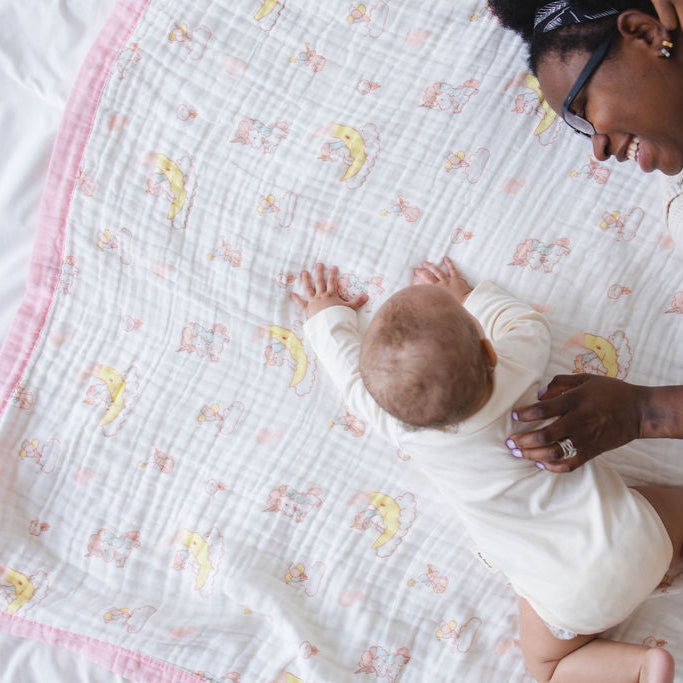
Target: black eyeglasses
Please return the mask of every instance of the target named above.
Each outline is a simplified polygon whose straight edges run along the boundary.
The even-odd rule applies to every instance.
[[[605,58],[618,32],[614,31],[598,46],[591,56],[571,89],[562,106],[562,117],[569,126],[573,128],[576,132],[585,136],[590,137],[596,134],[595,128],[588,120],[577,114],[570,109],[572,102]]]

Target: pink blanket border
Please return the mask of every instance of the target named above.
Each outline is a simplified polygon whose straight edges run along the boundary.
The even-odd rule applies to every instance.
[[[3,414],[33,355],[40,340],[59,285],[68,217],[84,152],[91,133],[102,94],[114,68],[121,49],[125,46],[150,0],[119,0],[90,51],[72,89],[51,155],[45,187],[43,192],[25,296],[0,352],[0,416]],[[0,630],[17,636],[31,638],[72,650],[124,677],[151,683],[193,683],[199,678],[152,658],[109,643],[0,612]]]

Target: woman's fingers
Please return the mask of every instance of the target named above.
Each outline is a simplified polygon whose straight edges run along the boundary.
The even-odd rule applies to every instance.
[[[580,374],[560,375],[555,376],[548,386],[538,392],[538,399],[545,401],[549,399],[554,398],[570,390],[579,386],[588,380],[592,375],[584,373]]]

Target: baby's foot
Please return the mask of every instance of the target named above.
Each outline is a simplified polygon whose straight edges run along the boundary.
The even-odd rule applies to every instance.
[[[673,683],[675,666],[673,657],[669,652],[660,648],[652,648],[646,652],[640,674],[639,683]]]

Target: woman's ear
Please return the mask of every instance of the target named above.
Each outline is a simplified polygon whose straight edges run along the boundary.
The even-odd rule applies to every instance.
[[[496,352],[491,343],[488,339],[484,338],[480,339],[482,353],[485,363],[490,369],[494,368],[497,364],[498,360]]]
[[[622,38],[626,41],[643,41],[639,44],[645,47],[655,56],[659,57],[663,56],[661,51],[663,42],[669,42],[671,38],[670,33],[657,17],[637,9],[629,9],[619,15],[617,21],[617,28]]]

